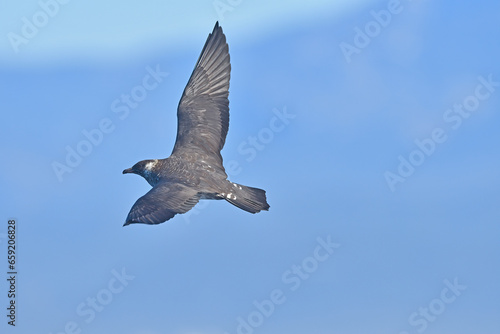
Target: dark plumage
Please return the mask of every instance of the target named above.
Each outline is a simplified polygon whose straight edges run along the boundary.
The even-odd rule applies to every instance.
[[[220,152],[224,145],[229,125],[229,101],[230,59],[225,36],[218,22],[207,40],[178,105],[178,129],[176,141],[171,156],[165,159],[143,160],[122,173],[134,173],[143,176],[153,188],[147,193],[136,201],[128,215],[125,226],[133,223],[156,224],[163,223],[177,214],[188,212],[200,199],[224,199],[243,210],[253,213],[269,209],[264,190],[245,186],[230,182],[227,178],[223,165],[223,160]]]

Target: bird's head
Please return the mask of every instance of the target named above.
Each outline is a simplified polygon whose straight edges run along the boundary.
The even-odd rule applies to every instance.
[[[158,160],[156,159],[152,160],[144,160],[137,163],[130,168],[123,170],[123,174],[132,173],[139,175],[143,177],[152,185],[154,184],[158,176],[154,172],[156,164],[157,166]]]

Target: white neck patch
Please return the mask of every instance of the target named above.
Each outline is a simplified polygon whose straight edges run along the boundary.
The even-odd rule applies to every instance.
[[[145,169],[149,171],[155,166],[158,161],[159,160],[156,160],[148,162],[145,166]]]

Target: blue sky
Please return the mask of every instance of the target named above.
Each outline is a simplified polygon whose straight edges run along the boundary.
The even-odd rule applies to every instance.
[[[469,4],[450,1],[273,1],[117,2],[42,2],[5,3],[0,14],[0,77],[3,124],[0,145],[4,159],[0,167],[2,277],[7,277],[7,220],[15,217],[18,225],[17,329],[9,326],[2,314],[1,333],[124,333],[129,334],[348,333],[498,333],[499,324],[500,247],[500,179],[499,130],[500,84],[499,3],[491,1]],[[168,157],[176,136],[176,105],[203,45],[217,19],[225,31],[231,56],[230,129],[222,153],[231,181],[266,189],[271,210],[253,216],[222,201],[202,201],[190,212],[158,226],[137,225],[122,227],[131,205],[150,188],[144,179],[120,173],[141,159]],[[0,280],[2,312],[8,305],[6,279]],[[156,77],[154,88],[139,93],[146,77]],[[40,25],[32,37],[26,38],[26,21]],[[122,102],[123,95],[137,96],[133,107]],[[61,175],[54,171],[55,162],[68,167]],[[26,39],[20,45],[12,42],[13,35]],[[68,157],[68,151],[80,152],[80,158]]]

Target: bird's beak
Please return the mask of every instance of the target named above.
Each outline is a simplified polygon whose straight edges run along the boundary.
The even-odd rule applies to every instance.
[[[123,172],[121,173],[125,174],[129,173],[133,173],[133,172],[132,168],[130,168],[123,170]]]

